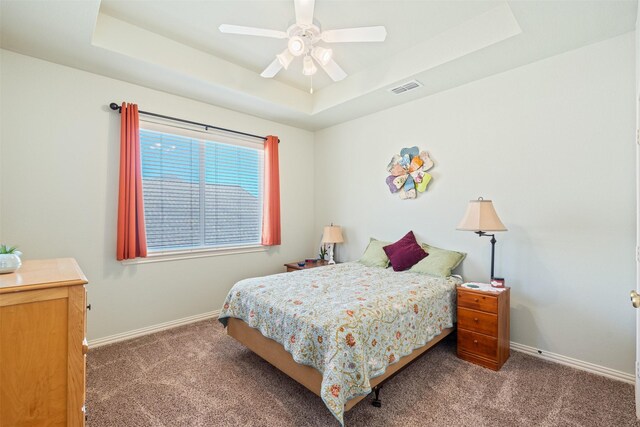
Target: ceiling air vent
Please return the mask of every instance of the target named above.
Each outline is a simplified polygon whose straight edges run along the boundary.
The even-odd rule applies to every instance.
[[[389,91],[397,95],[417,88],[423,86],[419,81],[415,80],[411,80],[401,85],[389,89]]]

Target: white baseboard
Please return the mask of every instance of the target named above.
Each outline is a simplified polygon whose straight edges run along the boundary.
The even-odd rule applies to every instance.
[[[627,373],[576,359],[566,356],[542,350],[515,342],[511,342],[510,345],[513,350],[528,354],[542,359],[599,375],[616,380],[631,384],[635,384],[635,379],[633,374]],[[219,309],[214,311],[208,312],[142,328],[89,341],[89,347],[94,348],[142,336],[196,322],[216,317],[219,315]]]
[[[525,345],[514,342],[510,343],[511,349],[537,357],[542,359],[599,375],[612,379],[622,381],[631,384],[635,384],[635,379],[633,374],[615,370],[588,362],[583,361],[566,356],[538,349]]]
[[[192,323],[216,317],[219,315],[220,310],[216,310],[214,311],[208,312],[150,326],[113,335],[88,341],[89,348],[94,348],[146,335]]]

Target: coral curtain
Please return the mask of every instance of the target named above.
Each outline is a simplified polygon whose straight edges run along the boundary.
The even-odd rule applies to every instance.
[[[130,259],[147,256],[147,246],[144,216],[139,131],[139,119],[138,106],[134,104],[123,103],[121,107],[121,132],[120,155],[119,195],[118,206],[117,247],[117,260]]]
[[[279,170],[278,144],[279,140],[277,136],[267,136],[264,147],[264,176],[263,209],[262,245],[268,246],[281,245],[280,201]]]

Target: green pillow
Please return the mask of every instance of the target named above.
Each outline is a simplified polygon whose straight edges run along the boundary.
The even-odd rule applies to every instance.
[[[425,258],[413,266],[409,271],[419,273],[442,277],[446,277],[450,276],[452,272],[462,261],[465,257],[466,253],[451,251],[439,248],[425,244],[421,244],[422,247],[429,255]]]
[[[389,260],[386,254],[383,249],[383,247],[388,245],[391,243],[377,240],[373,238],[370,238],[370,241],[363,255],[358,261],[359,262],[367,266],[374,267],[380,267],[385,268],[389,265]]]

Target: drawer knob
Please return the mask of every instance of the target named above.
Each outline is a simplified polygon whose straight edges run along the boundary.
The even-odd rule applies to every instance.
[[[475,298],[475,302],[478,303],[479,302],[479,298]]]
[[[478,318],[474,318],[474,322],[478,322],[480,320]]]
[[[473,341],[475,345],[476,344],[479,342],[476,340]]]

